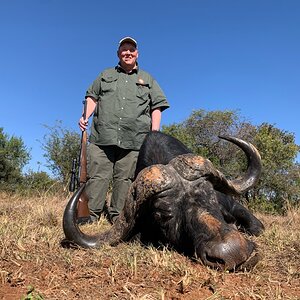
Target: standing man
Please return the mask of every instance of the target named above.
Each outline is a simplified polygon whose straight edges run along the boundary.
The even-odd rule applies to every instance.
[[[148,131],[156,131],[160,129],[161,114],[169,105],[163,92],[153,77],[146,72],[140,69],[137,62],[138,54],[137,41],[130,37],[126,37],[120,40],[117,53],[120,63],[114,68],[106,69],[99,75],[86,92],[86,119],[80,118],[79,125],[82,131],[87,128],[89,118],[93,113],[93,120],[88,148],[87,165],[89,179],[86,188],[86,193],[89,200],[90,222],[98,220],[103,210],[110,181],[112,178],[112,191],[111,202],[108,208],[109,219],[113,224],[123,208],[126,196],[133,179],[139,149]]]

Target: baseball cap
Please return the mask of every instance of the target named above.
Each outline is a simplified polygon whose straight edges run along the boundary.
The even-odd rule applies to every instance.
[[[124,43],[126,42],[134,44],[134,45],[137,49],[137,41],[131,37],[128,36],[123,38],[119,41],[119,47]]]

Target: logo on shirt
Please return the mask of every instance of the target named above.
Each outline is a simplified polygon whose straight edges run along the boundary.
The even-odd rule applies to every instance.
[[[144,85],[144,80],[140,78],[139,77],[138,82],[143,85]]]

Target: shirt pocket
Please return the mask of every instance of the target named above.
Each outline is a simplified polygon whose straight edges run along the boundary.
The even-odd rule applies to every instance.
[[[113,76],[109,76],[105,77],[102,77],[101,80],[101,94],[103,95],[109,93],[115,92],[117,88],[117,77]]]
[[[145,84],[136,83],[137,87],[137,97],[145,101],[149,100],[150,98],[150,90],[149,85]]]

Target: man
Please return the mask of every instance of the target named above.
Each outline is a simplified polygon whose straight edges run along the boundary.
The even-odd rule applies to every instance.
[[[112,193],[110,205],[108,209],[108,216],[111,222],[114,222],[123,208],[126,196],[133,179],[138,153],[144,138],[148,132],[160,129],[161,112],[169,106],[165,96],[158,84],[151,75],[140,69],[137,62],[138,54],[137,41],[130,37],[126,37],[120,40],[117,53],[120,63],[114,68],[106,69],[99,75],[86,92],[86,119],[80,118],[79,123],[81,130],[86,130],[88,123],[88,119],[93,113],[93,120],[88,148],[87,165],[89,178],[86,188],[86,194],[89,200],[90,222],[99,219],[104,207],[109,184],[112,178]]]

